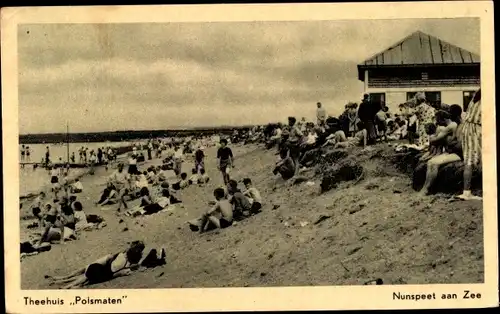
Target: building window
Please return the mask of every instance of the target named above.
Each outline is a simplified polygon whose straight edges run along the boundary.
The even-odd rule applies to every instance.
[[[471,101],[473,97],[475,92],[473,91],[464,91],[463,94],[463,111],[466,112],[468,108],[469,104]]]
[[[414,98],[417,93],[418,92],[407,92],[406,100],[408,101]]]
[[[441,92],[425,92],[426,99],[429,104],[433,106],[438,107],[441,105]]]
[[[385,93],[370,93],[370,101],[375,103],[384,104],[385,104]]]
[[[425,92],[425,97],[427,101],[430,105],[439,106],[441,105],[441,92]],[[407,92],[407,101],[408,101],[414,98],[417,93],[418,92]]]

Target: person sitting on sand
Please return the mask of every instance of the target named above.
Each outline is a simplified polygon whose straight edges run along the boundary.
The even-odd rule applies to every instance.
[[[147,169],[147,173],[146,177],[148,181],[148,183],[154,185],[158,183],[159,181],[157,177],[156,172],[154,169],[154,167],[150,167]]]
[[[200,176],[198,178],[198,184],[204,184],[208,183],[210,179],[208,175],[207,173],[206,175],[205,169],[201,169],[200,172]]]
[[[252,206],[249,213],[254,214],[259,213],[262,207],[262,200],[260,192],[254,187],[250,178],[245,178],[243,181],[244,184],[246,189],[243,195],[248,198]]]
[[[69,201],[65,198],[63,198],[61,206],[61,211],[59,220],[63,227],[63,241],[70,240],[75,240],[77,239],[75,234],[76,230],[76,222],[73,209],[69,204]]]
[[[234,180],[230,180],[228,186],[228,193],[230,196],[229,202],[233,205],[233,211],[235,218],[249,217],[252,206],[248,198],[244,196],[242,192],[238,189],[238,183]]]
[[[75,181],[70,187],[70,192],[74,194],[80,193],[83,192],[83,186],[79,179],[75,179]]]
[[[462,157],[461,146],[457,139],[457,123],[451,120],[451,116],[448,112],[440,110],[436,113],[435,117],[437,124],[444,127],[435,135],[430,136],[429,140],[431,144],[438,143],[445,143],[445,151],[431,158],[427,162],[427,170],[425,183],[420,193],[422,195],[427,195],[431,186],[437,177],[440,166],[457,161],[460,161]]]
[[[179,187],[181,189],[183,189],[189,186],[189,182],[187,177],[187,173],[183,172],[180,177],[181,177],[180,181],[178,181]]]
[[[407,121],[398,117],[394,120],[394,129],[392,132],[388,133],[388,139],[391,140],[399,140],[403,139],[407,137]]]
[[[367,131],[365,127],[364,129],[364,123],[360,121],[357,125],[358,130],[355,135],[351,138],[347,138],[347,140],[339,142],[335,144],[334,148],[347,148],[357,146],[362,146],[364,150],[365,149],[367,144]]]
[[[233,224],[233,211],[232,206],[229,201],[226,197],[225,192],[223,188],[216,188],[214,191],[214,196],[216,200],[215,204],[199,219],[197,219],[188,222],[192,231],[198,231],[201,233],[208,231],[215,228],[221,229],[229,227]]]
[[[103,206],[116,203],[118,200],[118,193],[115,186],[112,182],[108,182],[107,187],[106,187],[101,195],[100,199],[97,203],[97,205]]]
[[[188,182],[190,185],[195,184],[199,183],[198,182],[198,178],[199,178],[198,172],[196,168],[193,168],[192,170],[192,174],[188,180]]]
[[[92,223],[88,222],[86,213],[84,211],[81,202],[77,201],[75,201],[71,206],[74,212],[75,227],[75,231],[78,232],[84,230],[100,229],[101,228],[107,225],[105,222]]]
[[[64,226],[61,222],[59,216],[59,211],[57,206],[53,206],[50,204],[46,204],[46,212],[43,218],[44,219],[42,227],[42,232],[40,238],[36,243],[63,243]]]
[[[149,183],[146,176],[147,174],[147,172],[145,171],[139,175],[136,176],[135,187],[135,188],[139,190],[145,187],[147,188],[149,185]]]
[[[159,182],[163,182],[167,180],[168,178],[168,169],[167,165],[164,164],[160,166],[160,169],[157,176],[157,181]]]
[[[277,162],[273,171],[274,176],[275,175],[280,174],[284,180],[287,180],[293,177],[295,172],[295,164],[292,158],[288,156],[288,152],[287,152],[286,148],[285,148],[280,151],[280,157],[281,159]]]
[[[133,241],[128,249],[114,254],[109,254],[78,270],[66,276],[51,276],[45,275],[45,278],[51,280],[51,284],[68,283],[60,289],[79,288],[88,285],[105,282],[117,277],[130,275],[132,271],[140,269],[142,267],[152,267],[162,265],[166,263],[166,253],[164,247],[158,251],[155,249],[149,250],[149,254],[144,254],[148,251],[142,241]]]
[[[442,142],[434,142],[428,144],[428,150],[420,159],[421,161],[428,160],[433,157],[439,154],[444,152],[445,145],[442,144],[446,144],[441,141]],[[425,125],[426,133],[427,135],[432,136],[437,134],[445,128],[442,126],[437,127],[434,123],[429,123]]]

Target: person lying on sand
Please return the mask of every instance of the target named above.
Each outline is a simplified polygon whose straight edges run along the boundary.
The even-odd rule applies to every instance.
[[[51,244],[46,242],[42,243],[38,243],[29,241],[25,241],[20,243],[20,258],[21,260],[27,256],[36,255],[42,252],[50,251],[51,249]]]
[[[357,131],[353,138],[347,138],[345,141],[337,142],[334,147],[335,148],[346,148],[361,145],[365,150],[367,143],[367,131],[362,122],[359,122],[357,125],[359,131]]]
[[[167,197],[161,199],[157,199],[151,195],[148,188],[145,187],[141,189],[140,194],[141,194],[140,205],[127,211],[125,214],[128,216],[144,215],[148,215],[156,213],[160,211],[170,204],[170,199]]]
[[[251,205],[250,213],[253,214],[259,213],[262,207],[262,200],[260,192],[254,187],[250,178],[244,178],[243,182],[245,186],[246,190],[243,194],[244,196],[248,198]]]
[[[233,224],[233,210],[231,205],[225,195],[225,192],[223,188],[218,188],[214,190],[214,196],[216,200],[215,204],[200,218],[188,222],[192,231],[198,231],[202,233],[215,228],[221,229],[229,227]]]
[[[127,250],[113,254],[109,254],[74,272],[66,276],[53,276],[45,275],[45,278],[51,280],[50,285],[66,283],[61,289],[69,289],[78,288],[93,284],[105,282],[118,277],[131,275],[133,271],[143,268],[164,265],[166,262],[166,253],[164,247],[157,251],[156,249],[146,250],[144,243],[141,241],[133,241]]]

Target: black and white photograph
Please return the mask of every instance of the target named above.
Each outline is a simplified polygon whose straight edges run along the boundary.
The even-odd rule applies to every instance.
[[[4,165],[16,180],[3,176],[11,207],[4,209],[13,237],[8,239],[13,265],[19,263],[19,287],[24,294],[14,302],[30,311],[49,311],[33,305],[41,298],[57,310],[59,290],[77,289],[77,297],[64,300],[64,305],[117,304],[127,310],[129,301],[102,297],[111,289],[174,289],[193,288],[364,287],[370,289],[398,286],[385,292],[393,308],[426,305],[410,303],[420,285],[460,285],[458,297],[462,302],[464,289],[474,294],[474,286],[498,277],[485,263],[496,251],[496,193],[496,173],[493,71],[485,73],[483,62],[494,60],[484,48],[484,30],[480,16],[371,18],[292,19],[264,19],[249,11],[256,18],[244,20],[154,21],[115,22],[111,21],[31,20],[16,25],[10,39],[15,41],[15,98],[3,99],[4,151]],[[9,108],[13,113],[14,133],[5,134]],[[453,289],[448,293],[435,293],[434,300],[457,299]],[[13,249],[19,235],[20,252]],[[494,236],[485,243],[486,231]],[[10,61],[2,56],[2,68]],[[91,297],[96,289],[103,296]],[[499,299],[496,292],[488,300]],[[38,297],[27,297],[32,290]]]

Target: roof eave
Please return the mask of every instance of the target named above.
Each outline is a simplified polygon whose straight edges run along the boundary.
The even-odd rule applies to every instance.
[[[480,62],[476,62],[472,63],[450,63],[428,64],[394,64],[386,65],[388,64],[382,65],[373,65],[359,64],[357,65],[358,69],[380,68],[397,68],[406,67],[410,68],[421,67],[436,67],[457,66],[480,66]]]

